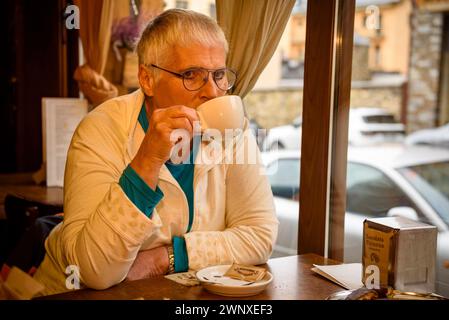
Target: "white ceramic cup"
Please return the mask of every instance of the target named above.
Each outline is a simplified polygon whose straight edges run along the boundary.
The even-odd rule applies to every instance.
[[[240,97],[236,95],[226,95],[212,99],[200,105],[196,110],[200,119],[201,124],[201,128],[203,132],[209,129],[218,129],[224,137],[227,128],[234,130],[243,128],[244,116],[243,103]]]

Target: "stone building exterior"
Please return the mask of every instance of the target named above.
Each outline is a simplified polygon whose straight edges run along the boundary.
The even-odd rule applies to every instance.
[[[411,0],[358,0],[354,28],[354,45],[352,67],[351,107],[381,107],[393,113],[398,121],[403,120],[404,86],[407,72],[410,28],[407,22],[411,6]],[[270,85],[262,85],[269,83],[264,79],[269,78],[273,83],[273,70],[268,67],[273,64],[280,64],[279,57],[274,57],[263,73],[252,92],[244,99],[248,117],[256,120],[262,127],[269,128],[289,123],[302,113],[302,79],[278,79],[276,86]],[[295,61],[304,59],[305,44],[306,2],[301,1],[292,15],[279,45],[283,57]],[[367,13],[366,9],[371,3],[378,7],[382,22],[380,26],[382,33],[369,29],[365,20]],[[376,45],[380,46],[383,59],[381,64],[373,68],[373,55]],[[387,74],[376,75],[372,71],[380,71]],[[398,39],[400,33],[402,38]]]
[[[355,33],[368,40],[368,68],[373,71],[390,72],[397,72],[403,74],[407,74],[408,70],[408,55],[410,43],[410,33],[409,18],[412,8],[413,0],[356,0],[356,7],[354,21],[354,29]],[[289,35],[289,41],[282,43],[284,53],[288,59],[295,60],[304,60],[306,33],[306,19],[307,1],[303,0],[297,2],[286,30]]]
[[[369,80],[371,77],[371,71],[367,66],[367,62],[369,58],[369,40],[366,38],[359,35],[356,32],[354,35],[354,47],[352,61],[352,80]]]
[[[439,1],[447,6],[441,7],[435,11],[425,5],[433,1],[421,1],[420,5],[416,6],[411,16],[411,27],[412,31],[410,57],[407,112],[406,124],[409,132],[415,131],[420,129],[429,128],[444,124],[448,122],[449,105],[448,96],[449,74],[446,70],[448,67],[449,61],[447,53],[447,47],[449,42],[448,21],[448,13],[443,10],[449,10],[449,1]]]
[[[404,122],[408,133],[421,129],[443,125],[449,122],[449,0],[388,0],[369,1],[359,0],[355,20],[355,32],[352,73],[351,107],[371,106],[384,108],[394,114],[397,120]],[[248,116],[257,120],[260,125],[268,128],[289,123],[302,112],[302,80],[290,81],[287,86],[282,79],[277,88],[265,88],[261,90],[256,87],[245,99]],[[365,33],[366,6],[375,2],[379,6],[382,19],[381,32],[373,33]],[[376,39],[382,40],[381,52],[383,59],[380,68],[373,68],[372,52]],[[304,16],[304,10],[299,10],[295,15]],[[305,25],[302,20],[296,27]],[[364,39],[368,39],[368,48]],[[393,68],[397,65],[398,69]]]
[[[294,87],[281,87],[276,89],[256,90],[252,90],[244,99],[244,105],[248,118],[256,120],[261,127],[269,129],[273,127],[287,124],[292,122],[294,118],[302,114],[302,104],[303,92],[302,88]]]
[[[405,76],[398,74],[392,74],[378,75],[372,74],[368,66],[369,40],[356,34],[354,37],[354,44],[352,70],[351,107],[380,107],[385,109],[394,114],[398,121],[403,120],[402,110],[404,91]],[[303,88],[303,79],[280,80],[278,86],[270,88],[265,88],[257,85],[244,99],[245,107],[248,117],[257,121],[258,124],[267,129],[289,123],[302,114]]]
[[[282,87],[277,89],[267,90],[254,90],[245,97],[244,102],[247,115],[251,119],[255,119],[261,127],[269,129],[273,127],[291,123],[294,119],[302,114],[303,91],[301,82],[295,87]],[[358,107],[380,107],[385,109],[392,113],[398,121],[401,119],[401,110],[403,95],[403,80],[399,80],[394,83],[386,84],[379,83],[373,85],[371,81],[365,82],[355,82],[351,91],[351,106],[355,108]]]

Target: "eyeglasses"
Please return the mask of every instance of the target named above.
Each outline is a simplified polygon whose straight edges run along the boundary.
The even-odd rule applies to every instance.
[[[180,73],[175,72],[165,69],[153,64],[150,65],[153,67],[169,73],[183,80],[183,84],[186,89],[190,91],[195,91],[199,90],[208,82],[209,78],[209,74],[212,73],[212,76],[215,83],[220,90],[227,91],[233,87],[237,78],[236,72],[231,69],[227,68],[218,69],[214,70],[210,70],[202,68],[192,68],[187,70]]]

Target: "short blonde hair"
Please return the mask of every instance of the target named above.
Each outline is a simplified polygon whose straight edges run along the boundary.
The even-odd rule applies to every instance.
[[[169,56],[167,51],[173,46],[176,45],[187,47],[193,43],[208,46],[222,44],[227,54],[228,50],[228,44],[222,29],[218,25],[215,20],[203,14],[191,10],[177,9],[170,9],[165,11],[148,23],[146,27],[143,31],[137,45],[137,51],[139,63],[148,66],[152,64],[163,64],[167,62]]]

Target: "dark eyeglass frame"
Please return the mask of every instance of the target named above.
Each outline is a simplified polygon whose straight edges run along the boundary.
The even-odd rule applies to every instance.
[[[212,80],[213,78],[215,84],[219,89],[223,91],[227,91],[231,89],[235,84],[235,82],[237,79],[237,72],[229,68],[211,69],[207,69],[199,67],[195,68],[191,68],[187,70],[182,73],[178,73],[158,66],[154,64],[151,64],[151,67],[153,67],[169,73],[181,79],[182,79],[185,89],[189,91],[197,91],[201,89],[201,88],[205,86],[209,79],[209,74],[212,73]],[[204,83],[198,88],[193,90],[188,88],[187,87],[185,83],[185,73],[194,70],[199,70],[197,69],[207,71],[207,78],[204,79]],[[221,88],[220,87],[217,83],[215,76],[215,72],[222,71],[224,70],[229,71],[233,73],[235,77],[234,83],[231,85],[225,90]]]

